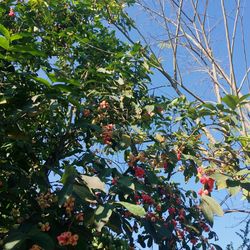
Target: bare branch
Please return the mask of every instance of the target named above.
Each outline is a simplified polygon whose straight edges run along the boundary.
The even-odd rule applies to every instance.
[[[237,91],[235,75],[234,71],[233,60],[233,56],[232,54],[230,41],[229,34],[227,18],[224,2],[224,0],[221,0],[221,5],[224,22],[224,24],[226,39],[227,43],[228,53],[230,68],[230,81],[232,89],[234,95],[237,95]]]
[[[250,66],[246,71],[246,72],[240,84],[240,87],[239,85],[237,92],[238,90],[238,94],[239,93],[246,79],[248,80],[248,75],[250,71]]]
[[[233,54],[234,48],[236,33],[237,27],[240,11],[240,0],[237,1],[237,5],[236,9],[237,8],[234,20],[234,25],[232,37],[231,52],[233,57]]]
[[[249,210],[235,209],[226,209],[228,210],[224,210],[224,214],[237,212],[237,213],[241,212],[239,213],[245,213],[250,214],[250,211]]]
[[[243,51],[244,55],[245,69],[247,73],[248,63],[246,49],[245,39],[244,30],[243,20],[243,16],[240,17],[240,18],[241,36]],[[249,93],[250,91],[250,82],[248,76],[248,72],[246,77],[248,85]]]

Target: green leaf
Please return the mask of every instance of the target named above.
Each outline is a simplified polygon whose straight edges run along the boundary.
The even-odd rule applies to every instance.
[[[8,30],[1,24],[0,25],[0,32],[8,41],[10,38],[10,34]]]
[[[159,142],[162,143],[166,141],[166,140],[165,136],[162,135],[157,133],[154,138]]]
[[[74,79],[70,79],[62,77],[58,77],[60,78],[56,77],[56,75],[54,74],[50,74],[52,73],[48,74],[48,76],[53,83],[58,83],[71,84],[78,87],[81,86],[81,83],[78,81]]]
[[[224,213],[221,207],[217,202],[216,200],[209,196],[205,195],[204,194],[201,198],[203,202],[204,201],[209,206],[213,213],[219,216],[223,216],[224,214]]]
[[[118,213],[116,213],[113,211],[112,215],[111,215],[107,224],[108,227],[112,229],[110,230],[112,230],[118,234],[119,234],[123,233],[121,225],[121,221],[120,216]]]
[[[211,209],[207,203],[202,200],[200,207],[201,207],[201,210],[204,215],[204,216],[208,222],[210,226],[213,226],[213,213]]]
[[[64,185],[67,182],[71,181],[72,183],[73,181],[76,177],[77,176],[77,172],[74,166],[68,166],[64,168],[66,169],[65,170],[61,179],[61,181]]]
[[[235,186],[237,187],[229,187],[228,190],[231,196],[233,196],[239,193],[241,189],[239,186]]]
[[[184,224],[185,226],[191,230],[192,230],[196,233],[199,234],[200,233],[198,229],[197,228],[193,226],[188,224]]]
[[[55,89],[56,89],[60,91],[68,93],[66,92],[73,92],[72,86],[67,85],[63,84],[56,84],[52,86],[54,90]]]
[[[13,41],[22,39],[24,37],[32,37],[32,34],[28,32],[23,32],[19,33],[13,34],[10,38],[11,43]]]
[[[150,248],[152,247],[153,243],[153,238],[151,237],[150,236],[147,243],[147,247]]]
[[[74,184],[73,186],[73,190],[76,195],[84,202],[98,203],[97,202],[95,196],[93,195],[87,187],[82,185]]]
[[[0,105],[7,104],[7,99],[3,97],[0,97]]]
[[[237,105],[239,102],[239,98],[237,96],[231,95],[227,95],[223,97],[222,100],[227,106],[233,110],[237,107]]]
[[[17,40],[21,39],[24,37],[20,34],[15,34],[10,37],[11,42]]]
[[[115,204],[119,204],[125,207],[128,211],[137,216],[143,217],[143,215],[144,217],[146,213],[144,209],[144,208],[138,205],[136,205],[126,202],[115,202]]]
[[[227,182],[225,181],[227,181],[229,177],[225,175],[219,173],[215,173],[210,176],[210,177],[216,181],[216,183],[218,190],[223,189],[227,187]]]
[[[58,197],[58,202],[59,206],[62,206],[70,195],[72,194],[73,188],[73,183],[71,182],[66,182],[63,187],[60,191]]]
[[[155,107],[154,105],[146,105],[145,108],[145,110],[149,113],[153,112]]]
[[[216,107],[212,104],[210,103],[206,103],[204,104],[203,105],[203,106],[211,110],[212,110],[216,111]]]
[[[4,37],[0,37],[0,47],[4,48],[5,50],[9,50],[9,41]]]
[[[244,169],[239,171],[235,174],[238,176],[246,175],[250,175],[250,170],[248,169]]]
[[[228,178],[229,177],[225,175],[220,173],[215,173],[209,176],[216,181],[225,180],[225,182]]]
[[[212,244],[215,248],[217,250],[223,250],[219,245],[215,244],[212,243]]]
[[[131,139],[129,135],[127,134],[122,134],[121,138],[122,142],[126,145],[124,146],[127,147],[131,145]]]
[[[54,242],[51,237],[47,234],[37,229],[33,229],[35,230],[31,230],[27,235],[27,237],[31,239],[32,241],[40,246],[44,249],[49,250],[53,250],[55,245],[54,246]]]
[[[155,242],[158,242],[160,240],[160,236],[159,235],[156,231],[155,227],[153,226],[153,222],[150,222],[152,221],[146,219],[142,219],[142,224],[144,227],[147,233],[151,235],[149,236],[152,236]]]
[[[76,99],[75,99],[70,96],[69,95],[67,99],[68,101],[69,102],[75,106],[79,108],[81,108],[80,102]]]
[[[110,206],[99,206],[96,211],[95,214],[95,220],[96,228],[98,232],[101,232],[102,227],[108,223],[109,219],[112,214],[112,209],[111,211]]]
[[[125,229],[126,235],[130,238],[128,239],[132,239],[133,229],[129,222],[129,221],[124,218],[122,218],[122,224],[124,231]]]
[[[241,187],[250,192],[250,182],[241,182],[240,185]]]
[[[51,87],[51,83],[43,78],[37,77],[33,77],[31,78],[39,82],[40,83],[41,83],[47,87]]]
[[[17,233],[10,234],[7,238],[7,242],[5,244],[3,249],[6,250],[14,250],[19,248],[20,246],[27,238],[25,234],[21,232],[15,232]]]
[[[247,199],[249,203],[250,201],[250,192],[245,189],[242,189],[242,200],[243,200]]]
[[[104,192],[105,192],[105,183],[101,181],[98,177],[94,176],[81,175],[80,178],[81,176],[81,178],[84,182],[86,186],[90,189],[98,189]]]
[[[148,177],[146,177],[152,185],[156,184],[160,184],[158,183],[160,182],[158,177],[154,172],[150,171],[146,173],[148,174],[146,176]]]
[[[250,97],[250,94],[246,94],[246,95],[241,96],[239,100],[239,103],[243,102],[244,100]]]
[[[240,186],[240,181],[232,180],[229,179],[227,180],[226,181],[228,187],[233,187]]]
[[[14,45],[16,46],[11,46],[9,49],[14,52],[23,53],[32,54],[30,55],[44,57],[47,55],[43,52],[38,50],[37,49],[30,46]]]

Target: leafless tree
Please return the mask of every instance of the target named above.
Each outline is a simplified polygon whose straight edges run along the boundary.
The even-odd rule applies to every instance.
[[[140,39],[147,45],[155,61],[154,66],[169,82],[178,95],[185,94],[191,96],[201,102],[214,101],[220,104],[224,95],[231,94],[240,98],[244,95],[250,93],[250,81],[249,77],[250,71],[249,59],[250,51],[250,33],[246,23],[250,21],[249,15],[250,3],[246,0],[162,0],[137,0],[137,14],[133,16],[135,20],[135,27]],[[242,126],[242,135],[248,135],[250,126],[250,105],[248,102],[244,107],[239,107],[238,111]],[[126,33],[126,37],[132,42],[135,35]],[[148,20],[148,28],[145,20]],[[140,22],[143,18],[144,22]],[[172,59],[172,63],[168,62]]]

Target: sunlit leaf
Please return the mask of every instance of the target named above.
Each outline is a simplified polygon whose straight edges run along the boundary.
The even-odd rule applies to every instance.
[[[219,216],[223,216],[224,214],[224,213],[221,207],[217,201],[211,197],[206,195],[204,195],[201,197],[202,201],[202,202],[206,203],[210,208],[213,213]]]
[[[146,212],[145,212],[144,208],[139,205],[135,205],[127,202],[115,202],[115,204],[119,204],[125,207],[128,211],[137,216],[138,216],[142,217],[145,216]]]
[[[96,189],[103,190],[101,191],[105,192],[105,183],[100,180],[101,179],[95,176],[93,176],[81,175],[81,178],[89,189],[94,189],[92,190]]]

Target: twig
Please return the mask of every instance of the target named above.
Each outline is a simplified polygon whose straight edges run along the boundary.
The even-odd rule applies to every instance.
[[[235,209],[226,209],[228,210],[224,210],[224,214],[236,212],[245,213],[250,214],[250,211],[249,210]]]

